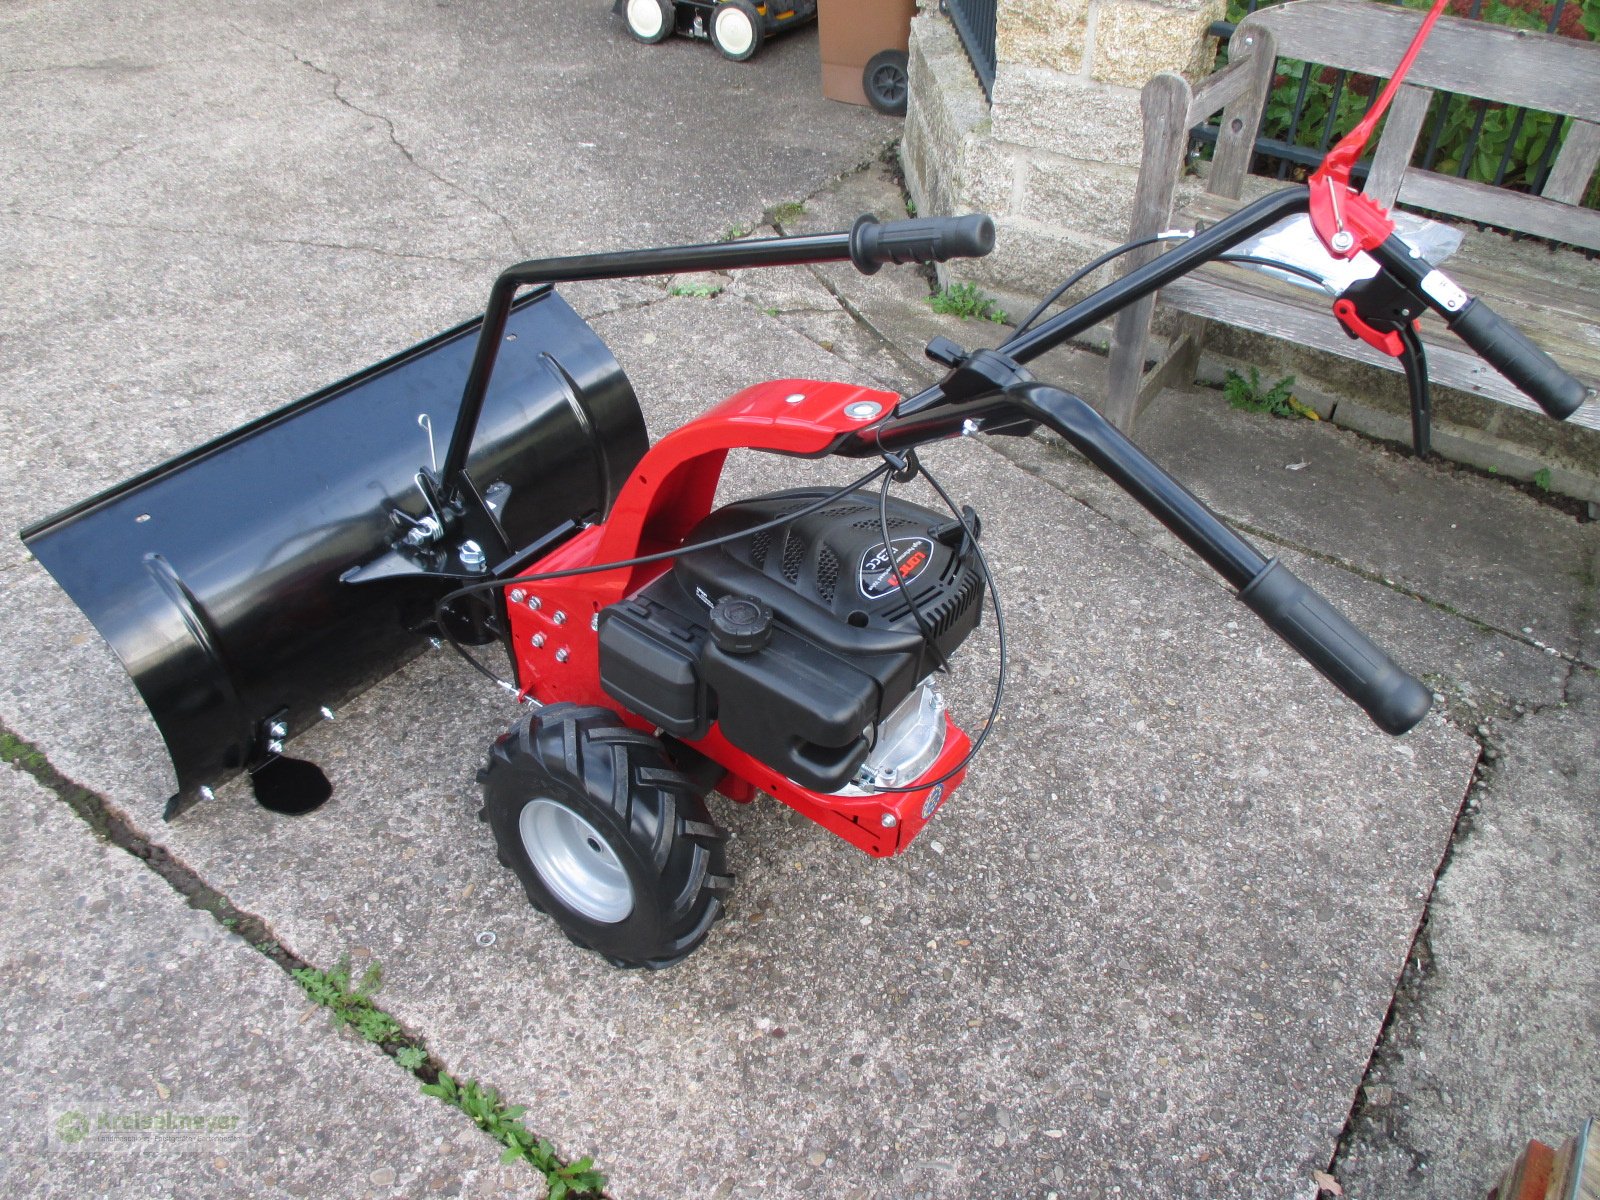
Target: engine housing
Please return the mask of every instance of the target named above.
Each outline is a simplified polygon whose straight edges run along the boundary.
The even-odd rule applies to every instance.
[[[692,543],[731,536],[730,542],[683,555],[664,576],[599,615],[600,680],[608,695],[668,733],[691,743],[705,736],[714,720],[728,741],[801,785],[823,793],[850,787],[879,740],[880,727],[979,624],[984,585],[973,542],[958,520],[912,503],[891,498],[887,506],[890,546],[885,548],[877,496],[851,495],[773,529],[739,535],[827,497],[826,489],[808,487],[731,503],[706,517],[687,538]]]

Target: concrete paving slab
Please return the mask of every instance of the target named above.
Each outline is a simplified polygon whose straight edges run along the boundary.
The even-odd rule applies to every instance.
[[[101,842],[62,802],[15,768],[0,768],[0,821],[11,852],[0,865],[3,927],[0,1072],[7,1101],[0,1113],[0,1191],[9,1196],[453,1196],[495,1193],[505,1182],[496,1144],[465,1118],[418,1092],[417,1084],[376,1049],[330,1032],[282,970],[186,901],[127,852]]]
[[[1595,877],[1596,823],[1600,813],[1593,768],[1600,757],[1600,692],[1593,672],[1577,671],[1567,701],[1521,717],[1505,751],[1474,795],[1474,813],[1435,892],[1428,923],[1425,971],[1397,997],[1395,1032],[1376,1061],[1352,1135],[1336,1170],[1351,1200],[1396,1196],[1442,1198],[1484,1194],[1532,1138],[1557,1146],[1600,1109],[1600,886]]]
[[[1399,744],[1384,738],[1263,633],[1245,627],[1217,589],[981,447],[965,443],[931,454],[955,489],[989,513],[989,539],[1011,608],[1012,706],[966,787],[907,856],[875,863],[773,805],[717,811],[737,831],[732,864],[743,875],[727,921],[689,963],[655,977],[613,972],[528,911],[474,818],[472,771],[510,711],[474,676],[442,656],[427,656],[296,744],[325,763],[341,791],[326,809],[294,821],[260,812],[236,786],[167,829],[151,822],[161,795],[130,791],[127,758],[73,725],[57,679],[7,698],[8,714],[55,755],[313,962],[349,951],[384,962],[387,1004],[455,1070],[485,1077],[532,1107],[531,1120],[565,1148],[597,1150],[619,1196],[1093,1194],[1153,1189],[1176,1195],[1307,1196],[1342,1127],[1475,758],[1475,746],[1436,720]],[[777,374],[830,373],[838,361],[795,333],[757,327],[739,301],[680,299],[604,319],[599,326],[631,372],[658,431],[741,385]],[[984,711],[993,653],[980,640],[961,656],[959,711],[969,723]],[[816,477],[810,465],[738,462],[734,493]]]

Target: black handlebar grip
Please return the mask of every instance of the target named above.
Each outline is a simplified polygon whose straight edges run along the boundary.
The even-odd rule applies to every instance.
[[[1450,328],[1521,391],[1535,401],[1550,415],[1558,419],[1569,417],[1593,394],[1593,390],[1564,370],[1543,351],[1475,297],[1453,318],[1447,318]]]
[[[850,233],[850,258],[862,274],[873,274],[885,263],[945,261],[953,257],[982,257],[991,251],[995,243],[995,225],[987,214],[976,213],[957,217],[939,217],[881,223],[870,214],[858,218]]]
[[[1402,669],[1320,595],[1273,558],[1239,594],[1241,600],[1333,684],[1364,709],[1381,729],[1393,735],[1403,734],[1415,726],[1432,707],[1432,695],[1428,688]]]

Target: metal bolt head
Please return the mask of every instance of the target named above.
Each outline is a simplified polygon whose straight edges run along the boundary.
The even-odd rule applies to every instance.
[[[963,421],[961,432],[963,436],[968,437],[976,436],[981,431],[978,422],[970,418]]]
[[[552,617],[553,623],[557,625],[561,625],[565,623],[567,619],[567,614],[563,611],[557,610]]]
[[[202,800],[209,801],[213,800],[215,796],[213,789],[209,786],[203,784],[198,790],[198,795]]]
[[[464,569],[475,572],[485,570],[487,560],[486,555],[481,546],[473,540],[468,540],[463,542],[458,551],[458,557]]]
[[[1342,253],[1349,250],[1354,244],[1354,237],[1348,230],[1339,230],[1332,235],[1331,242],[1333,249]]]
[[[284,743],[281,739],[273,738],[266,743],[266,749],[271,754],[281,754],[284,749]]]
[[[803,402],[806,398],[804,393],[792,393],[785,397],[785,403],[793,405]]]
[[[476,942],[478,946],[486,948],[491,947],[497,942],[497,935],[492,931],[482,931],[476,935]]]
[[[532,635],[530,640],[532,645],[535,649],[542,648],[546,641],[546,635],[541,632]]]
[[[542,599],[535,595],[527,598],[527,605],[530,610],[539,610],[542,606]]]
[[[318,710],[323,719],[331,721],[335,719],[335,714],[328,706],[323,706]]]
[[[600,620],[599,614],[595,613],[591,618],[590,627],[592,631],[598,631]]]
[[[509,594],[509,598],[512,603],[519,604],[523,603],[526,597],[526,593],[524,589],[517,588],[512,590]]]
[[[273,739],[284,739],[287,735],[287,727],[286,722],[279,720],[275,720],[270,722],[267,728],[268,736]]]
[[[561,648],[556,651],[555,658],[558,663],[563,663],[567,662],[570,656],[569,652],[567,648]]]
[[[875,402],[869,401],[860,401],[846,406],[844,410],[846,416],[852,419],[864,420],[874,418],[882,411],[882,406]]]
[[[884,812],[880,819],[880,824],[886,829],[895,827],[898,823],[898,819],[895,814],[888,812]]]

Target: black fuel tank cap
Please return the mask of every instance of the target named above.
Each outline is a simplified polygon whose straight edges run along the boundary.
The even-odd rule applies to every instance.
[[[731,654],[750,654],[766,646],[771,636],[772,609],[756,599],[729,595],[719,600],[710,613],[713,640],[719,649]]]

